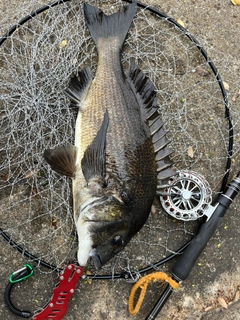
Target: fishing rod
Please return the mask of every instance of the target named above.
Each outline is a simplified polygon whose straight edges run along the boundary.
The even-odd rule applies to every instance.
[[[206,246],[208,242],[213,235],[221,220],[234,199],[240,190],[240,171],[234,180],[233,179],[227,187],[224,193],[219,196],[214,206],[210,206],[205,214],[207,216],[207,220],[200,227],[196,235],[192,239],[192,240],[181,256],[179,260],[174,264],[172,271],[172,278],[178,282],[186,280],[195,264],[197,260]],[[169,284],[165,290],[160,297],[151,311],[146,320],[154,320],[172,293],[173,289]]]

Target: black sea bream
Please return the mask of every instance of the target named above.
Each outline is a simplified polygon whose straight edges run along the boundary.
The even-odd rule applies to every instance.
[[[44,157],[54,170],[62,174],[72,177],[73,185],[73,194],[74,216],[79,241],[78,260],[80,266],[85,266],[91,257],[97,269],[101,268],[106,262],[121,250],[142,227],[148,218],[158,185],[161,181],[175,173],[170,169],[171,163],[169,156],[171,150],[166,146],[169,142],[162,127],[163,123],[159,117],[154,88],[152,83],[135,64],[131,64],[127,76],[124,74],[120,58],[122,46],[136,12],[136,4],[133,3],[122,7],[120,11],[108,16],[98,9],[86,4],[84,6],[85,21],[98,50],[98,64],[94,80],[88,67],[83,68],[79,73],[71,79],[66,93],[74,105],[78,105],[79,109],[76,123],[75,140],[75,146],[70,145],[51,150],[45,150]]]

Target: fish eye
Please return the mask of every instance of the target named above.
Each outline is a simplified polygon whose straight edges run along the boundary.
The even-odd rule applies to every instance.
[[[124,241],[122,237],[123,236],[118,236],[120,235],[116,236],[112,239],[112,245],[115,247],[119,247],[123,245]]]

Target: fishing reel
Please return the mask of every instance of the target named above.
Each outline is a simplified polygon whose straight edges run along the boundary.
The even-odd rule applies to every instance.
[[[212,202],[212,192],[209,183],[199,174],[195,172],[187,170],[181,170],[174,176],[169,179],[168,184],[163,190],[163,191],[159,193],[160,197],[160,201],[164,210],[170,215],[175,218],[180,220],[187,221],[196,220],[200,218],[205,215]]]

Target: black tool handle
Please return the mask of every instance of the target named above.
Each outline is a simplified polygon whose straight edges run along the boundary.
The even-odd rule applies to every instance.
[[[225,213],[228,208],[240,189],[240,171],[237,176],[228,186],[224,194],[220,195],[215,205],[215,209],[210,219],[201,226],[198,232],[192,240],[186,249],[183,254],[174,266],[172,271],[173,275],[178,281],[185,280],[188,276],[193,266],[208,242],[214,233],[218,225]]]
[[[156,319],[157,316],[161,310],[165,303],[168,299],[173,291],[173,289],[168,283],[168,285],[158,300],[153,308],[150,313],[145,320],[152,320]]]

